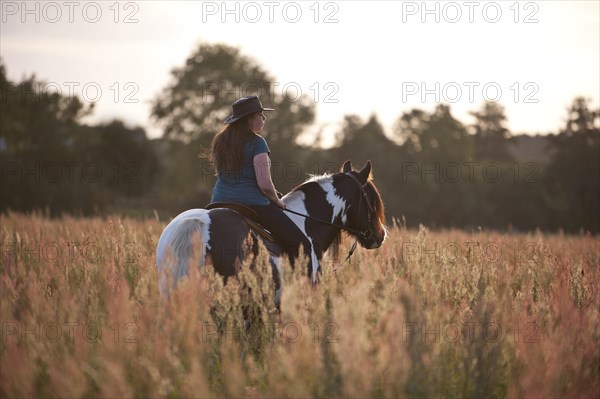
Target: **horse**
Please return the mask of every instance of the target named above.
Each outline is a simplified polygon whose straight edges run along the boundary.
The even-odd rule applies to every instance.
[[[364,249],[376,249],[382,245],[387,235],[385,224],[384,206],[380,193],[371,179],[372,165],[368,160],[360,171],[353,170],[351,162],[346,160],[339,173],[313,176],[281,198],[290,218],[312,242],[311,260],[312,270],[307,270],[307,274],[316,284],[320,270],[319,261],[331,246],[337,252],[343,230],[355,238]],[[169,288],[165,272],[171,273],[172,285],[188,274],[189,260],[192,253],[193,235],[200,234],[200,267],[204,266],[207,261],[211,262],[216,272],[224,277],[224,282],[236,273],[240,264],[252,253],[256,256],[258,250],[257,235],[253,234],[248,220],[237,211],[227,208],[190,209],[176,216],[166,227],[159,238],[156,255],[158,271],[161,278],[159,288],[161,295],[167,293]],[[278,308],[281,291],[280,251],[271,251],[270,259],[276,290],[276,304]],[[165,256],[170,249],[172,256]]]

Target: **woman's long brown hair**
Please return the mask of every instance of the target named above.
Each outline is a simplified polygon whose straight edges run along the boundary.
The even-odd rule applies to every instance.
[[[228,125],[222,130],[216,134],[212,141],[211,148],[210,158],[215,169],[215,174],[223,172],[228,173],[235,172],[242,168],[244,146],[247,138],[254,135],[249,126],[249,120],[253,114],[250,114],[233,123]]]

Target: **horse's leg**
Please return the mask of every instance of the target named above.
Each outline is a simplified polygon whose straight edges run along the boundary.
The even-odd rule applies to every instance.
[[[209,255],[212,260],[213,267],[216,272],[223,277],[224,284],[226,284],[229,278],[237,274],[238,269],[253,251],[253,245],[248,240],[250,236],[250,229],[244,218],[239,214],[231,209],[221,208],[210,209],[211,218],[210,245]],[[211,312],[220,334],[225,334],[225,329],[224,320],[220,320],[213,308]],[[244,327],[248,329],[247,317],[248,311],[245,305],[243,310]]]
[[[280,305],[282,292],[281,273],[280,264],[281,258],[280,256],[274,257],[276,256],[270,256],[270,261],[272,268],[272,272],[275,288],[275,306],[279,314],[281,312]]]
[[[251,256],[253,260],[249,267],[254,268],[254,264],[258,260],[259,248],[258,238],[252,233],[244,218],[237,213],[229,209],[212,209],[211,214],[210,253],[215,271],[223,276],[225,284],[228,278],[237,274],[239,266]],[[242,309],[244,324],[243,330],[251,342],[255,342],[260,346],[260,335],[264,333],[262,309],[252,303],[245,303]],[[279,258],[281,251],[279,247],[266,244],[271,255],[270,260],[276,291],[275,303],[278,309],[281,290],[281,280],[279,266]],[[253,352],[260,349],[254,347]]]

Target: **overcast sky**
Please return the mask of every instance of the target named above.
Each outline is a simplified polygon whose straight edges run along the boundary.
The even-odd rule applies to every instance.
[[[1,6],[1,56],[11,80],[19,80],[33,73],[40,79],[49,82],[48,89],[61,89],[66,95],[71,89],[88,101],[96,101],[96,109],[90,123],[120,118],[131,124],[144,126],[152,137],[160,136],[160,130],[150,122],[150,102],[170,81],[170,69],[180,66],[200,43],[223,43],[240,47],[243,53],[253,58],[276,79],[278,91],[293,97],[299,90],[316,103],[318,125],[335,130],[345,114],[353,113],[366,117],[375,112],[388,132],[401,113],[416,107],[431,111],[439,103],[451,103],[453,114],[465,124],[473,121],[467,112],[481,108],[485,101],[498,101],[506,107],[509,127],[513,133],[544,133],[557,130],[563,125],[567,107],[577,95],[589,96],[597,107],[600,94],[600,2],[595,1],[468,1],[446,2],[302,1],[228,2],[172,1],[40,2],[2,1]]]

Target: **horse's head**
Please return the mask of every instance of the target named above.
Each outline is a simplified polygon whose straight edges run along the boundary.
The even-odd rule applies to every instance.
[[[347,214],[346,227],[355,231],[352,234],[356,236],[359,242],[364,248],[371,249],[379,248],[382,244],[387,234],[385,226],[384,204],[378,191],[371,178],[372,165],[369,160],[360,171],[353,170],[351,162],[348,160],[343,164],[341,173],[336,174],[336,191],[343,193],[347,204]]]

